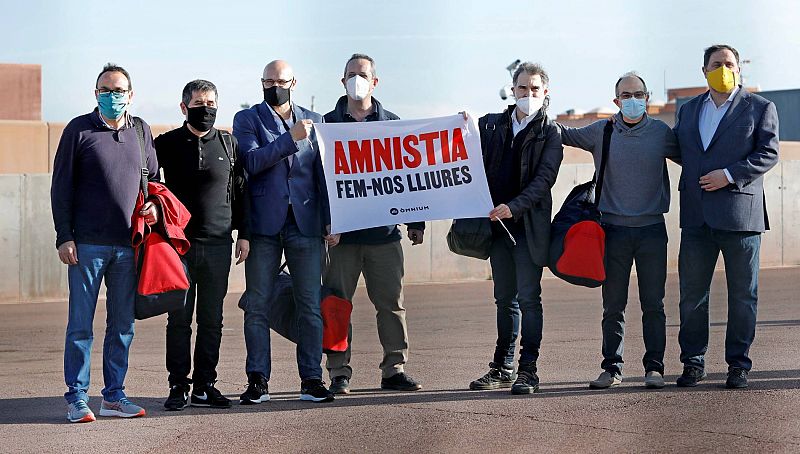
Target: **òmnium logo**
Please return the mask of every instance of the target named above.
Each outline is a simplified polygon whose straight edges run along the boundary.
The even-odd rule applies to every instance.
[[[405,213],[419,211],[425,211],[430,210],[430,206],[415,206],[417,207],[398,208],[400,209],[392,207],[389,211],[391,215],[396,215],[400,213]]]

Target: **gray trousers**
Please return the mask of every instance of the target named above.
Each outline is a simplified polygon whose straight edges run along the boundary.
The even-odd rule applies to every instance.
[[[402,290],[403,266],[403,252],[399,240],[388,244],[376,245],[341,244],[329,249],[329,263],[323,279],[325,286],[329,288],[337,295],[352,301],[360,275],[363,273],[369,298],[376,308],[377,330],[384,354],[380,367],[384,379],[403,371],[408,357],[408,339]],[[332,352],[327,354],[326,366],[331,378],[339,376],[352,377],[352,369],[350,365],[352,341],[352,324],[348,336],[348,349],[344,352]]]

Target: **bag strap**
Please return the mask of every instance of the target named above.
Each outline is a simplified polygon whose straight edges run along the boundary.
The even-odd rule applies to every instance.
[[[227,202],[230,203],[232,198],[232,188],[234,168],[234,156],[233,156],[235,152],[232,144],[230,134],[221,130],[218,130],[221,139],[222,145],[229,162],[230,167],[229,170],[229,177],[227,187]]]
[[[147,189],[149,174],[149,170],[146,161],[145,147],[144,130],[142,120],[138,117],[133,117],[133,122],[137,133],[137,137],[140,151],[141,175],[140,188],[146,201],[148,197],[148,187]]]
[[[600,166],[595,187],[595,205],[599,207],[599,204],[603,186],[604,176],[606,166],[608,159],[611,137],[613,130],[613,123],[609,120],[606,124],[603,131],[603,140]]]

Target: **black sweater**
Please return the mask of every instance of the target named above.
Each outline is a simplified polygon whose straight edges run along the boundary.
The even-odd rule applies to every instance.
[[[197,137],[184,126],[161,135],[154,140],[159,163],[163,172],[164,183],[188,209],[191,214],[191,218],[185,230],[186,236],[190,241],[208,244],[230,244],[232,240],[232,229],[238,229],[238,239],[249,239],[247,224],[247,211],[246,182],[243,169],[238,159],[238,144],[234,136],[227,134],[225,147],[222,140],[223,132],[213,129],[203,137]]]

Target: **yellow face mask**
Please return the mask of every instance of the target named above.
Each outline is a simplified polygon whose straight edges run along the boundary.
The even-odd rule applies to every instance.
[[[706,76],[709,86],[716,91],[722,93],[730,93],[740,82],[738,73],[735,73],[726,66],[722,66],[714,70],[706,73]]]

